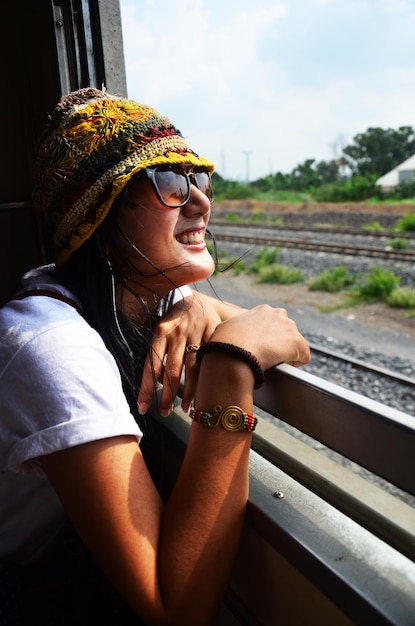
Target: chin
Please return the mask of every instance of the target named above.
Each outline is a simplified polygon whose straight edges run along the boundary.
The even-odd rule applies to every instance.
[[[213,273],[215,269],[215,264],[211,256],[209,254],[209,258],[206,263],[202,264],[196,268],[196,271],[194,272],[199,274],[199,277],[192,282],[197,282],[209,278]]]
[[[207,279],[213,274],[215,267],[213,260],[210,257],[210,261],[203,264],[197,265],[192,264],[183,269],[183,270],[178,277],[176,283],[180,285],[189,284],[202,281]]]

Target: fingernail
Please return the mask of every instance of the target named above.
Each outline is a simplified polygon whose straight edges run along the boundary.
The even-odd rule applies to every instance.
[[[173,410],[173,406],[169,409],[161,409],[160,414],[161,412],[162,417],[167,417],[171,414]]]
[[[182,410],[187,413],[188,412],[190,407],[190,403],[182,403],[181,406]]]
[[[138,405],[138,411],[140,415],[144,415],[146,414],[148,410],[150,405],[148,403],[144,402],[139,402]]]

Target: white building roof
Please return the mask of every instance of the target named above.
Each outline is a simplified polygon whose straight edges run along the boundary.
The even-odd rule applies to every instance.
[[[415,178],[415,154],[406,160],[402,163],[381,177],[376,181],[376,185],[380,186],[384,188],[390,188],[397,187],[402,181],[406,181]]]

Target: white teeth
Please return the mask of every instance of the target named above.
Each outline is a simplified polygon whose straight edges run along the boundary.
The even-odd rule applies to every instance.
[[[181,235],[176,238],[180,243],[190,245],[199,243],[204,240],[203,239],[203,235],[201,231],[196,232],[186,233]]]

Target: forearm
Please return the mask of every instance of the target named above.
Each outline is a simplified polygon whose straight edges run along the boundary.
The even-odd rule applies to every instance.
[[[159,557],[160,582],[165,605],[175,604],[178,613],[186,623],[185,615],[189,622],[196,625],[206,623],[222,594],[230,573],[239,543],[248,492],[248,460],[251,438],[249,433],[226,431],[223,427],[211,428],[194,422],[192,426],[185,458],[177,482],[164,514],[162,528]],[[196,407],[210,412],[217,403],[223,406],[237,405],[248,412],[252,412],[252,399],[253,377],[249,367],[223,355],[207,355],[202,361]]]

